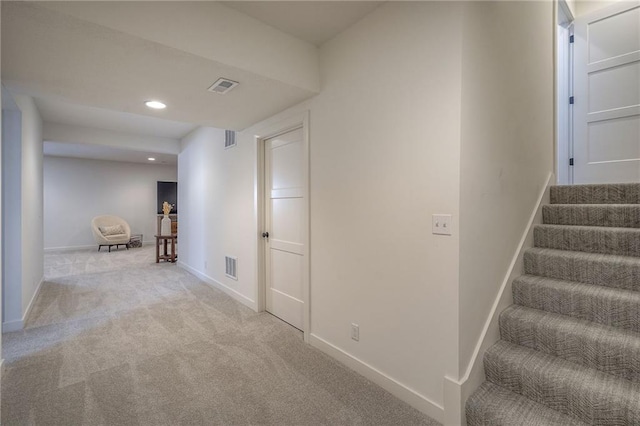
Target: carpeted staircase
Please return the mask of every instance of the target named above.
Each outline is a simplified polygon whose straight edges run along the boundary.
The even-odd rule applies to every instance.
[[[467,425],[513,425],[640,425],[640,184],[601,185],[556,186],[551,188],[551,204],[543,206],[543,224],[534,228],[534,247],[526,251],[524,257],[525,274],[513,281],[513,304],[500,314],[501,340],[485,352],[484,361],[486,381],[466,402]]]

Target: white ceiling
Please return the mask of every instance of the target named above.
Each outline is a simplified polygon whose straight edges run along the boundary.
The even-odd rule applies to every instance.
[[[241,130],[314,95],[311,91],[234,67],[191,53],[77,18],[30,2],[2,2],[2,82],[11,90],[42,98],[55,98],[82,105],[88,105],[105,109],[226,129]],[[221,76],[240,81],[240,85],[225,95],[208,92],[207,88]],[[167,103],[166,110],[154,111],[144,106],[143,101],[156,98]]]
[[[69,143],[46,141],[44,143],[44,155],[49,156],[78,158],[137,163],[171,165],[177,165],[177,156],[175,155],[136,151],[108,146],[95,145],[78,143]],[[148,160],[149,157],[156,158],[153,162]]]
[[[222,3],[295,37],[319,46],[332,38],[362,18],[384,2],[381,1],[241,1],[223,1]]]
[[[139,135],[153,136],[176,139],[180,139],[198,126],[193,124],[173,121],[147,116],[75,104],[52,98],[34,98],[43,120],[47,122],[94,128]]]
[[[226,1],[221,3],[232,9],[212,9],[189,2],[186,10],[177,2],[163,9],[173,11],[167,16],[153,19],[174,19],[172,30],[180,38],[173,40],[169,33],[156,39],[145,37],[139,24],[160,10],[151,2],[127,2],[115,9],[100,2],[43,2],[2,2],[2,81],[12,92],[32,95],[44,121],[87,128],[94,128],[129,134],[179,139],[199,125],[240,130],[317,94],[307,85],[297,83],[307,80],[294,67],[289,71],[294,78],[288,83],[273,70],[260,74],[238,66],[251,60],[242,59],[241,52],[247,52],[247,41],[268,56],[280,51],[302,52],[301,61],[313,64],[305,54],[318,52],[308,42],[319,47],[384,2],[360,1]],[[155,155],[159,163],[176,164],[176,157],[111,147],[56,141],[44,143],[46,155],[148,163],[147,157]],[[213,18],[242,23],[240,30],[254,22],[256,34],[267,34],[282,42],[266,48],[265,40],[231,38],[210,43],[206,31]],[[241,82],[239,86],[224,96],[205,90],[220,76]],[[191,27],[179,28],[180,21],[173,18],[182,11],[186,20],[192,23],[199,10],[207,16],[198,29]],[[163,100],[168,106],[165,110],[157,111],[146,108],[142,102],[151,99]],[[222,52],[230,62],[215,60],[206,51],[207,46],[224,48]],[[239,29],[234,27],[223,29],[225,35]],[[235,41],[245,49],[233,51]],[[259,70],[268,64],[258,58]],[[224,10],[234,13],[244,19],[225,14]],[[127,16],[126,20],[118,18],[118,12]],[[304,41],[298,41],[283,32]]]

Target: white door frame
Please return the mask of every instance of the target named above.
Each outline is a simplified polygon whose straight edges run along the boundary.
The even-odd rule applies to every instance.
[[[258,313],[266,310],[266,263],[265,258],[266,244],[261,234],[266,230],[265,217],[266,199],[265,188],[265,141],[269,139],[302,127],[303,137],[303,171],[304,181],[303,188],[304,198],[303,239],[304,243],[303,258],[303,300],[304,304],[303,313],[304,341],[308,342],[311,330],[310,325],[310,262],[309,255],[310,251],[309,208],[310,203],[309,192],[309,111],[304,111],[272,124],[267,125],[260,129],[255,136],[257,151],[256,174],[257,178],[256,187],[256,233],[257,243],[258,275],[256,292]]]
[[[570,160],[573,156],[573,106],[568,102],[573,94],[573,45],[569,42],[573,34],[573,22],[574,18],[565,0],[559,0],[557,3],[555,55],[555,65],[556,74],[555,78],[556,92],[556,156],[556,174],[557,184],[573,184],[573,168],[570,164]]]

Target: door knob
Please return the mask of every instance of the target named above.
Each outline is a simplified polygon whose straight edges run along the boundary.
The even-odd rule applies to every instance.
[[[262,235],[263,238],[269,238],[269,232],[263,232]]]

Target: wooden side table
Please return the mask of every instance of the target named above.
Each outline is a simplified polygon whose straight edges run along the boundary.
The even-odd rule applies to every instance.
[[[173,263],[176,261],[177,257],[176,248],[177,238],[177,234],[173,234],[169,235],[155,235],[156,243],[156,264],[161,260],[169,261]],[[171,251],[169,255],[168,251],[168,246],[169,240],[171,243]],[[160,246],[163,245],[163,254],[160,254]]]

